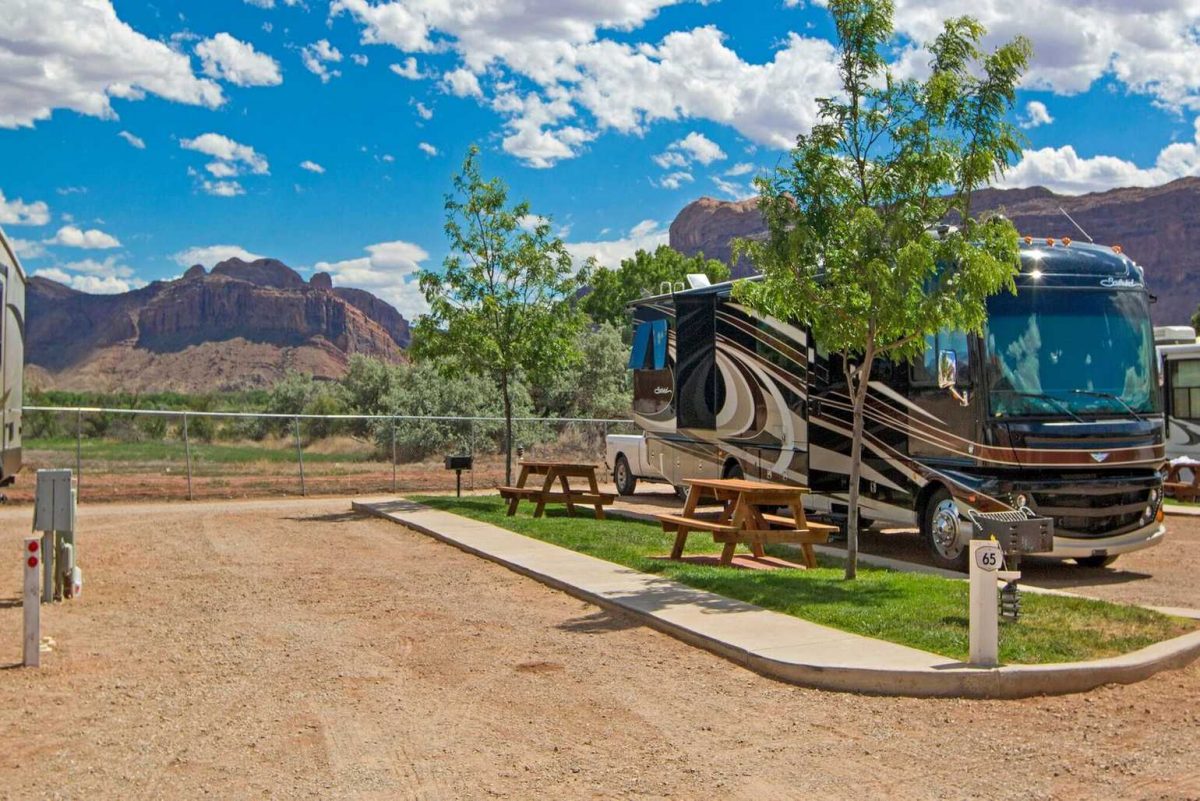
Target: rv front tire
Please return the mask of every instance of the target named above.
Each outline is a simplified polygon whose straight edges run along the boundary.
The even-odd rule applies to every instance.
[[[922,520],[922,534],[927,544],[932,560],[937,567],[963,572],[967,571],[969,554],[967,544],[970,536],[964,530],[964,523],[961,519],[957,507],[948,490],[940,488],[932,493],[926,504]]]

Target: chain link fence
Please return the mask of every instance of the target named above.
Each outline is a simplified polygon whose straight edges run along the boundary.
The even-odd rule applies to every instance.
[[[77,472],[80,500],[161,500],[426,491],[454,489],[455,473],[444,469],[444,457],[453,454],[472,454],[475,469],[463,474],[463,489],[487,489],[504,483],[504,418],[460,417],[284,414],[31,406],[23,409],[23,473],[7,491],[10,500],[31,500],[33,482],[25,477],[40,468],[71,468]],[[604,464],[606,434],[638,432],[631,420],[523,418],[514,418],[514,466],[519,452],[530,456]]]

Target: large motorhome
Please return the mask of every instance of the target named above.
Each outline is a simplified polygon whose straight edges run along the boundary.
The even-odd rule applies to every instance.
[[[925,357],[912,363],[876,363],[866,407],[861,516],[872,522],[919,526],[936,564],[964,569],[970,535],[967,510],[996,511],[1025,507],[1055,519],[1054,556],[1090,566],[1109,565],[1118,555],[1162,541],[1163,420],[1148,296],[1141,269],[1116,247],[1025,238],[1016,294],[1002,292],[988,300],[988,321],[982,337],[948,329],[928,338]],[[620,492],[632,492],[638,477],[681,486],[685,478],[745,476],[807,485],[810,510],[845,519],[849,489],[851,409],[840,358],[791,321],[764,316],[738,302],[729,283],[678,290],[633,303],[633,413],[643,435],[610,437],[608,459]]]
[[[1160,365],[1163,376],[1163,392],[1166,420],[1166,452],[1169,459],[1187,458],[1200,460],[1200,343],[1193,328],[1184,326],[1173,326],[1155,329]]]
[[[21,427],[25,329],[24,313],[27,277],[9,241],[0,229],[0,303],[3,309],[0,327],[0,486],[11,484],[22,465]]]

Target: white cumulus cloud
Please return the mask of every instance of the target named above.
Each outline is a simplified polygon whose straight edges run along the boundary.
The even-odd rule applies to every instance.
[[[418,80],[426,77],[417,64],[417,60],[413,57],[408,57],[402,64],[394,63],[389,66],[390,71],[399,76],[411,80]]]
[[[125,140],[128,144],[137,149],[145,149],[146,145],[143,139],[126,130],[122,130],[118,134],[119,137]]]
[[[273,86],[283,83],[278,62],[268,55],[259,52],[250,44],[239,40],[224,31],[196,44],[195,51],[200,60],[204,73],[210,77],[225,80],[239,86]]]
[[[132,269],[123,263],[115,256],[110,256],[101,261],[87,259],[63,264],[53,267],[37,269],[34,275],[57,281],[80,291],[93,294],[114,294],[126,292],[146,285],[146,281],[137,277]]]
[[[989,47],[1025,34],[1033,43],[1033,58],[1024,86],[1069,95],[1086,91],[1103,78],[1112,77],[1130,91],[1145,94],[1170,107],[1200,108],[1200,41],[1195,32],[1200,20],[1200,12],[1194,0],[1073,0],[1069,2],[1044,2],[1040,0],[897,0],[896,29],[916,42],[932,41],[947,18],[967,14],[977,19],[989,30],[985,45]]]
[[[93,249],[109,249],[122,246],[117,238],[97,229],[83,230],[71,224],[60,228],[52,239],[46,240],[46,243],[78,248]]]
[[[184,139],[179,142],[182,148],[206,154],[236,171],[225,175],[232,175],[243,169],[255,174],[268,174],[269,165],[266,159],[251,146],[242,144],[220,134],[208,132],[191,139]]]
[[[1063,194],[1080,194],[1127,186],[1155,186],[1183,177],[1200,175],[1200,118],[1194,124],[1195,133],[1192,141],[1172,143],[1161,150],[1152,166],[1141,167],[1130,161],[1107,155],[1081,157],[1072,145],[1025,151],[1021,159],[996,185],[1002,187],[1017,187],[1042,186]]]
[[[303,169],[307,171],[319,174],[324,174],[326,171],[323,166],[310,160],[305,160],[298,165]]]
[[[420,142],[417,147],[427,155],[432,157],[438,155],[439,153],[438,149],[433,145],[426,142]]]
[[[116,118],[111,99],[140,100],[150,93],[171,101],[214,108],[225,101],[220,86],[212,79],[195,75],[189,57],[162,42],[143,35],[118,17],[111,0],[17,0],[4,4],[3,32],[0,36],[0,127],[30,126],[49,117],[56,108],[66,108],[82,114],[107,119]]]
[[[599,265],[610,268],[617,268],[623,259],[630,258],[639,250],[654,251],[658,246],[668,244],[669,232],[658,221],[647,219],[640,222],[628,231],[627,235],[619,239],[577,242],[565,244],[579,266],[588,258],[594,258]]]
[[[327,40],[323,39],[301,49],[301,59],[306,69],[318,76],[323,83],[328,83],[331,78],[341,76],[341,71],[334,69],[330,69],[327,65],[331,63],[340,63],[343,59],[342,53]]]
[[[816,98],[834,95],[840,87],[832,44],[825,40],[788,34],[769,62],[749,63],[727,46],[724,33],[712,26],[674,32],[657,42],[616,41],[601,34],[609,30],[634,31],[675,0],[625,0],[615,3],[497,0],[486,5],[436,2],[371,2],[367,0],[333,0],[331,15],[348,14],[361,23],[363,43],[388,44],[406,53],[434,53],[449,49],[459,54],[459,65],[443,74],[444,89],[462,96],[484,97],[478,76],[494,74],[496,95],[488,101],[504,118],[504,149],[532,166],[543,167],[580,154],[584,145],[606,130],[640,134],[658,120],[706,119],[731,126],[754,142],[786,148],[816,120]],[[534,89],[516,97],[517,79],[525,79]]]
[[[690,183],[694,181],[694,177],[691,173],[684,171],[675,171],[664,175],[656,184],[661,187],[672,190],[678,189],[685,183]]]
[[[221,180],[213,181],[203,180],[200,185],[202,190],[207,194],[218,197],[233,197],[245,194],[244,188],[237,180]]]
[[[247,262],[251,262],[264,257],[253,253],[238,245],[224,244],[204,246],[194,246],[174,254],[170,257],[174,262],[182,267],[188,267],[199,264],[210,268],[216,264],[232,258],[237,258]]]
[[[1030,101],[1026,104],[1024,113],[1020,118],[1019,123],[1022,128],[1029,129],[1053,123],[1054,119],[1050,114],[1045,104],[1039,101]]]
[[[49,206],[43,201],[36,201],[28,203],[20,199],[7,200],[2,190],[0,190],[0,224],[9,225],[44,225],[50,221]]]
[[[429,258],[428,252],[418,245],[403,241],[392,241],[370,245],[365,248],[367,256],[333,262],[317,262],[313,270],[329,273],[335,286],[354,287],[368,290],[390,303],[408,319],[414,319],[428,311],[428,305],[419,287],[418,276],[422,263]]]
[[[464,68],[460,68],[446,72],[443,76],[443,85],[446,91],[458,97],[482,97],[482,91],[479,81],[475,74]]]

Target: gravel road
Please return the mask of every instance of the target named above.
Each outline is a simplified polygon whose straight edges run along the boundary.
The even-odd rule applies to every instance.
[[[1086,695],[1007,702],[889,699],[807,690],[775,682],[393,524],[351,516],[345,499],[84,507],[80,513],[80,556],[87,582],[82,600],[46,608],[44,632],[55,640],[41,670],[0,669],[0,798],[223,798],[588,799],[963,798],[1200,799],[1200,665],[1161,675],[1136,686],[1104,688]],[[19,660],[20,627],[18,542],[30,525],[28,508],[0,511],[0,551],[14,556],[0,572],[0,668]]]

